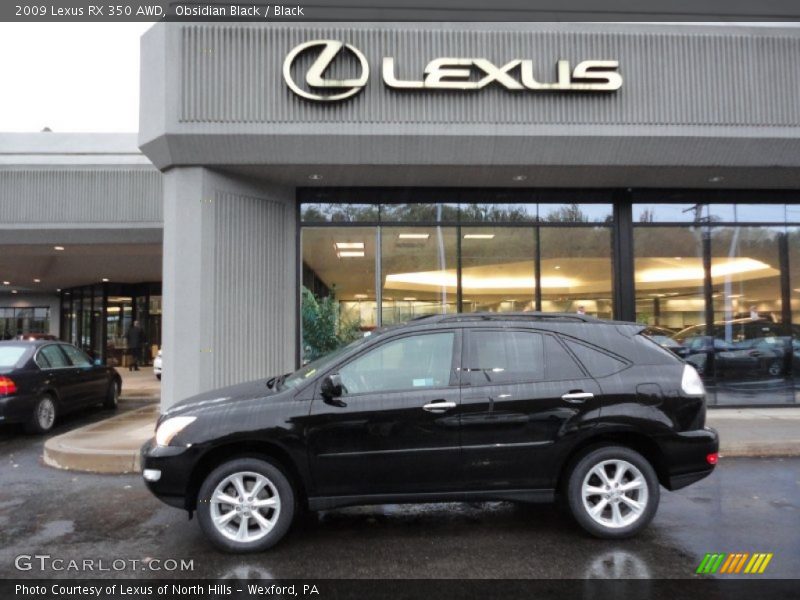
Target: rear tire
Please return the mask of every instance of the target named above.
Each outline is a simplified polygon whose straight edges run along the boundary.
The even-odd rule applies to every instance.
[[[296,500],[294,491],[288,479],[276,465],[264,459],[240,458],[225,463],[213,470],[205,479],[200,489],[197,504],[198,521],[204,533],[211,543],[222,551],[232,553],[246,553],[262,551],[273,546],[282,539],[287,532],[294,518]]]
[[[110,410],[116,410],[118,406],[118,402],[120,393],[120,386],[118,382],[114,380],[112,380],[107,391],[106,398],[103,403],[103,407]]]
[[[49,394],[43,394],[36,402],[33,412],[30,419],[25,426],[28,433],[37,434],[45,434],[52,430],[57,416],[57,412],[56,403],[54,397]]]
[[[620,446],[604,446],[590,451],[575,463],[567,481],[567,495],[570,511],[578,524],[591,534],[599,538],[616,539],[631,537],[646,527],[655,515],[660,500],[660,492],[658,478],[651,464],[639,453],[629,448]]]

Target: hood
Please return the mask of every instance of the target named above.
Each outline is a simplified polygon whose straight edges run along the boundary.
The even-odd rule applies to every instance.
[[[188,413],[195,415],[224,408],[229,408],[234,404],[244,401],[269,401],[270,397],[283,395],[267,385],[273,378],[255,380],[202,393],[183,400],[174,405],[162,414],[162,419]]]

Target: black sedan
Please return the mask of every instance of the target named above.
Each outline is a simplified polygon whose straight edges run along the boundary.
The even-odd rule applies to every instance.
[[[116,409],[121,387],[121,378],[115,370],[89,358],[82,350],[70,344],[48,340],[12,341],[0,342],[0,423],[24,423],[31,433],[44,433],[52,429],[57,417],[72,410],[95,404],[102,404],[105,408]]]

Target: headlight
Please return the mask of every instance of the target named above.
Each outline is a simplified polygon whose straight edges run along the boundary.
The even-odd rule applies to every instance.
[[[685,365],[682,377],[681,388],[684,394],[692,396],[701,396],[705,394],[704,386],[702,381],[696,370],[691,365]]]
[[[197,419],[193,416],[178,416],[166,420],[159,425],[156,431],[155,439],[158,446],[168,446],[173,438],[187,426]]]

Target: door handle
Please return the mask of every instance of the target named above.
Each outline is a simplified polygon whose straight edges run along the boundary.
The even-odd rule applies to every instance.
[[[456,407],[456,403],[451,401],[435,401],[422,406],[423,410],[434,413],[443,413],[448,410]]]
[[[590,392],[570,392],[562,395],[561,397],[564,401],[575,404],[579,404],[585,402],[586,400],[594,398],[594,394]]]

